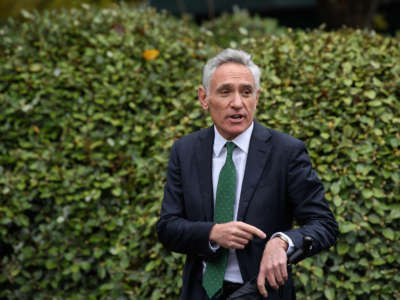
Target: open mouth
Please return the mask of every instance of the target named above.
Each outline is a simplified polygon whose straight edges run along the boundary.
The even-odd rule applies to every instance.
[[[244,118],[244,116],[240,114],[237,114],[230,116],[230,119],[236,120],[240,120]]]

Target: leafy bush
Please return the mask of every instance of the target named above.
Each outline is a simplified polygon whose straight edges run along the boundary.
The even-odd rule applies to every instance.
[[[200,84],[201,68],[207,58],[219,51],[218,40],[193,24],[147,9],[130,11],[123,7],[119,9],[92,10],[87,8],[40,15],[25,13],[23,22],[10,19],[0,30],[0,297],[11,299],[176,299],[180,290],[183,256],[169,253],[158,243],[154,228],[159,213],[169,149],[177,138],[210,124],[210,119],[196,102],[196,87]],[[263,70],[262,92],[257,118],[266,125],[299,137],[307,143],[312,160],[327,190],[327,198],[340,224],[341,235],[337,246],[330,251],[304,261],[295,270],[299,298],[315,299],[391,299],[399,297],[399,224],[400,214],[399,129],[400,41],[369,32],[345,30],[329,33],[316,30],[310,32],[298,31],[277,37],[269,36],[243,41],[242,47],[252,53]]]
[[[114,298],[142,295],[143,299],[156,298],[159,293],[170,295],[178,292],[175,267],[181,264],[181,257],[168,256],[157,242],[153,226],[158,216],[166,163],[172,141],[190,127],[199,128],[206,124],[199,111],[187,116],[182,116],[182,111],[194,111],[196,106],[194,85],[200,81],[201,64],[210,54],[210,49],[194,26],[149,9],[132,11],[123,8],[119,10],[77,10],[59,13],[47,13],[42,16],[25,13],[25,23],[10,20],[0,31],[0,111],[0,200],[0,229],[1,251],[0,296],[12,299],[35,298],[83,299],[107,296]]]
[[[44,1],[40,0],[2,0],[0,3],[0,22],[1,18],[5,18],[11,16],[18,16],[22,10],[27,10],[29,11],[36,10],[40,11],[52,9],[69,8],[79,7],[84,3],[101,7],[111,7],[117,3],[119,3],[122,1],[114,0],[48,0]],[[147,1],[141,0],[124,0],[124,2],[134,6],[140,5]]]
[[[263,70],[264,95],[265,101],[260,105],[258,119],[266,125],[289,133],[305,141],[313,162],[326,189],[326,196],[339,223],[341,235],[335,248],[312,259],[304,260],[296,270],[298,286],[305,287],[301,294],[308,295],[307,299],[320,299],[324,296],[328,299],[394,299],[400,296],[397,286],[400,282],[398,270],[400,266],[399,250],[400,226],[400,151],[400,64],[400,41],[377,35],[373,32],[346,30],[329,33],[317,30],[310,32],[298,32],[275,38],[267,38],[248,47],[254,53]]]
[[[247,10],[241,9],[236,6],[233,9],[233,13],[224,13],[216,19],[209,21],[203,23],[203,28],[211,32],[215,41],[217,41],[219,46],[224,48],[229,47],[237,48],[244,44],[248,43],[248,39],[263,39],[268,35],[280,35],[286,33],[287,29],[278,25],[278,21],[276,19],[268,18],[262,18],[256,15],[251,17]]]

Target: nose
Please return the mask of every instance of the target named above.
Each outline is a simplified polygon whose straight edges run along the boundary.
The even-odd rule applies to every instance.
[[[232,108],[237,109],[241,108],[243,104],[241,97],[239,92],[235,92],[231,101],[230,104]]]

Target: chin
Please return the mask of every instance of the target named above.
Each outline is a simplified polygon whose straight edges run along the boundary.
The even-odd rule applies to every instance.
[[[225,139],[229,139],[230,140],[235,138],[242,133],[249,127],[251,123],[247,124],[248,123],[242,123],[240,124],[223,124],[226,126],[220,127],[219,126],[219,131]]]
[[[235,138],[242,133],[248,128],[244,127],[241,127],[243,128],[239,128],[231,129],[225,132],[227,133],[227,135],[231,138],[229,139],[233,139]]]

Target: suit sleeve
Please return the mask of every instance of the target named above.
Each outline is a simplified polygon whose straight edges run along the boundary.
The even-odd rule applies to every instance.
[[[161,215],[157,223],[156,227],[159,239],[166,248],[172,251],[186,254],[203,256],[205,260],[214,256],[217,254],[210,248],[209,239],[209,234],[214,223],[210,222],[189,220],[185,212],[187,208],[184,204],[189,202],[184,200],[184,189],[182,177],[182,169],[179,151],[179,141],[174,143],[172,148],[167,170],[167,181],[164,190],[164,197],[162,202]]]
[[[330,247],[335,243],[338,232],[338,226],[324,196],[324,188],[313,169],[304,143],[299,142],[294,149],[290,157],[287,174],[288,186],[288,194],[292,209],[292,213],[300,228],[291,230],[285,232],[293,241],[296,249],[302,247],[304,235],[313,237],[313,248],[311,254],[312,255]]]

